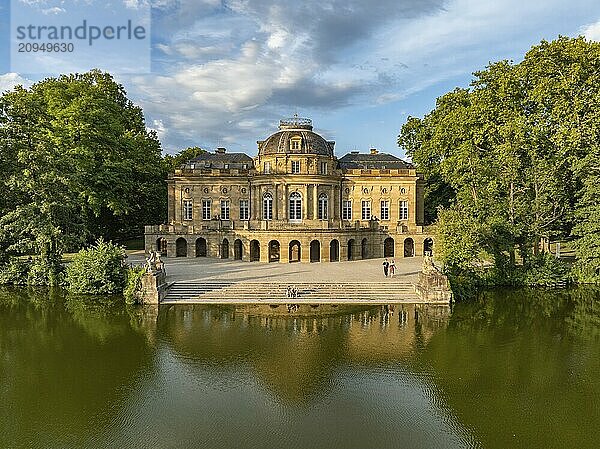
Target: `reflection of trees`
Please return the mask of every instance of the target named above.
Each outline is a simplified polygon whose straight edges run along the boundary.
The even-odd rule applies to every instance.
[[[600,310],[598,290],[584,288],[568,291],[516,290],[487,293],[478,301],[458,304],[453,313],[447,331],[435,334],[415,362],[427,370],[433,370],[440,395],[463,423],[472,428],[485,447],[595,447],[596,430],[600,424],[598,409],[600,394],[600,358],[598,352],[598,339]]]
[[[128,317],[123,308],[114,305],[83,303],[71,298],[65,303],[61,293],[56,290],[51,296],[40,290],[0,290],[0,409],[0,447],[72,447],[84,444],[83,438],[88,438],[111,424],[126,397],[127,391],[140,375],[140,371],[149,363],[150,355],[143,337],[128,328]]]
[[[122,319],[126,314],[122,304],[123,300],[119,297],[95,297],[72,295],[68,295],[64,304],[65,309],[70,313],[74,322],[76,323],[92,337],[97,339],[101,343],[105,343],[128,331],[128,322]]]

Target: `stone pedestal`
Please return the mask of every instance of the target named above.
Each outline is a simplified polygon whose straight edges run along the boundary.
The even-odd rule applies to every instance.
[[[140,295],[141,303],[145,305],[148,304],[153,304],[158,305],[166,294],[166,276],[164,270],[154,271],[143,274],[141,280],[141,290]]]
[[[416,287],[416,292],[421,299],[425,301],[452,301],[452,293],[448,278],[435,267],[432,256],[425,255],[423,261],[423,265],[421,273],[419,273],[419,281]]]
[[[423,272],[419,273],[419,281],[416,287],[416,292],[420,298],[426,301],[451,301],[452,297],[452,291],[451,291],[448,279],[444,274],[436,270],[427,273]]]

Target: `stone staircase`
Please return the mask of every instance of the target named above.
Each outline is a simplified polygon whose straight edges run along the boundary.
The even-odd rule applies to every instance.
[[[300,303],[354,303],[358,304],[373,303],[385,304],[398,303],[415,303],[424,302],[415,292],[415,285],[405,282],[376,282],[300,283],[296,282],[284,283],[252,282],[186,282],[174,282],[170,287],[165,297],[161,302],[167,304],[174,304],[205,303],[210,304],[221,303],[275,303],[287,304]],[[287,297],[288,287],[294,287],[297,292],[297,297]]]

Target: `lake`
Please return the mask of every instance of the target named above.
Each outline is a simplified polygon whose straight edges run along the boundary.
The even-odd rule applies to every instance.
[[[580,288],[566,291],[500,290],[486,293],[476,300],[460,303],[453,308],[426,306],[363,307],[303,306],[289,313],[287,306],[271,307],[166,306],[158,309],[124,306],[118,297],[92,300],[28,289],[0,289],[0,447],[69,448],[73,447],[124,448],[152,447],[249,448],[597,448],[600,441],[600,289]]]

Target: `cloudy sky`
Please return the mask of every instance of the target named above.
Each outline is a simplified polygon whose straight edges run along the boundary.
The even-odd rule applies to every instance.
[[[191,145],[209,148],[221,146],[255,155],[257,139],[263,139],[276,129],[279,118],[295,114],[312,118],[316,129],[328,139],[335,140],[338,156],[352,149],[367,151],[371,146],[402,156],[396,144],[399,129],[409,115],[421,116],[433,107],[437,97],[457,86],[468,86],[473,71],[483,68],[488,62],[503,59],[520,60],[527,50],[542,39],[551,40],[560,35],[574,36],[582,34],[600,41],[600,2],[596,0],[312,0],[294,1],[254,0],[152,0],[152,72],[145,74],[117,74],[116,79],[124,85],[130,97],[143,108],[148,126],[157,130],[165,151],[171,153]],[[8,51],[0,48],[0,90],[8,89],[18,83],[30,84],[43,76],[11,71]],[[53,14],[69,14],[83,2],[89,4],[95,1],[13,0],[36,5]],[[10,10],[8,0],[0,0],[0,28],[6,29]],[[146,0],[123,0],[124,6],[130,9],[143,7]],[[102,59],[93,64],[103,69]]]

